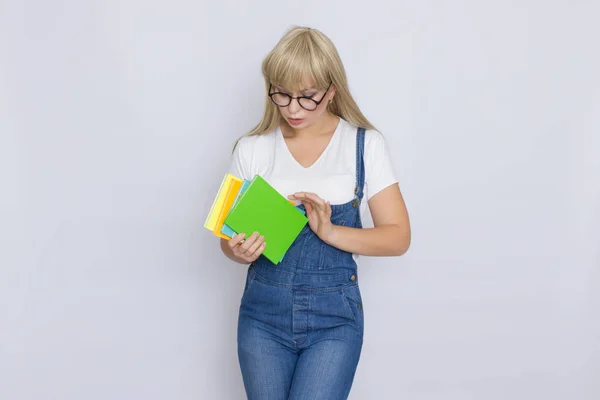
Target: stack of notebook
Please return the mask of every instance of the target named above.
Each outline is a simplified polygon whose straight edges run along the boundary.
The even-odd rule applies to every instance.
[[[280,262],[289,248],[308,221],[304,212],[281,194],[258,174],[250,181],[241,179],[231,174],[226,174],[218,191],[205,223],[204,227],[212,231],[215,235],[229,240],[238,233],[245,233],[247,237],[256,232],[263,236],[267,244],[262,254],[276,265]]]

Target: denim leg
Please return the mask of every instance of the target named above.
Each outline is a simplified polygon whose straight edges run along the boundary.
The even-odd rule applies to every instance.
[[[242,320],[239,328],[238,345],[238,357],[244,384],[248,400],[286,400],[288,394],[298,357],[296,353],[281,343],[269,333],[259,328],[250,321]]]
[[[320,341],[303,350],[299,357],[293,379],[288,400],[313,400],[317,399],[338,400],[343,400],[347,399],[351,388],[359,359],[362,345],[361,337],[354,335],[345,339],[328,339]]]
[[[238,357],[248,400],[286,400],[288,395],[298,355],[295,349],[290,348],[293,340],[285,334],[291,331],[291,303],[292,295],[290,290],[263,284],[255,279],[251,272],[248,284],[242,299],[238,321],[237,341],[238,345]]]

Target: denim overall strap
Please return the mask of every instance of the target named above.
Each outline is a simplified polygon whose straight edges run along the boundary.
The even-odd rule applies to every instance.
[[[357,129],[356,144],[356,178],[355,197],[353,205],[356,207],[360,204],[364,194],[365,171],[364,160],[365,130],[365,128],[360,127]]]

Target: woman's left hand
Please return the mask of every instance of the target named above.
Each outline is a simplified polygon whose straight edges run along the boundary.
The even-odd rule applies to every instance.
[[[315,234],[323,241],[328,242],[334,232],[335,228],[331,221],[332,210],[329,202],[326,202],[314,193],[304,192],[298,192],[287,197],[291,200],[299,200],[305,206],[310,227]]]

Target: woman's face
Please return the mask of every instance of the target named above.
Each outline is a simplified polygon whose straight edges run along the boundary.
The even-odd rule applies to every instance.
[[[326,112],[328,103],[333,97],[335,93],[335,89],[332,84],[328,89],[316,89],[313,84],[303,85],[303,89],[296,92],[292,92],[280,86],[272,86],[271,93],[281,92],[284,95],[276,95],[272,97],[278,104],[285,104],[290,100],[285,95],[296,97],[308,97],[319,103],[314,110],[306,110],[312,108],[311,105],[316,105],[309,100],[293,98],[287,106],[277,106],[282,116],[293,129],[301,129],[309,127],[319,120]],[[299,100],[306,107],[305,109],[300,105]]]

